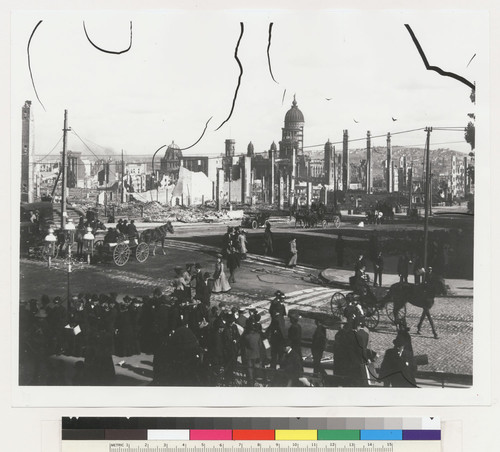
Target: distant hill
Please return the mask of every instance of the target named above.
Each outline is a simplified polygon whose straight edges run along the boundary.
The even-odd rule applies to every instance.
[[[422,174],[422,165],[424,157],[424,148],[420,148],[400,146],[392,146],[392,157],[397,167],[399,167],[400,158],[406,154],[407,164],[410,167],[413,163],[414,172],[414,176],[417,177]],[[451,173],[451,159],[454,154],[459,162],[466,154],[446,148],[441,149],[431,150],[431,158],[432,172],[435,174],[444,174]],[[373,173],[374,178],[383,177],[383,161],[386,160],[386,147],[372,147]],[[361,160],[366,160],[366,148],[361,149],[349,149],[350,164],[359,165]],[[313,159],[324,159],[324,151],[311,151],[306,153]],[[337,155],[343,151],[336,150]]]

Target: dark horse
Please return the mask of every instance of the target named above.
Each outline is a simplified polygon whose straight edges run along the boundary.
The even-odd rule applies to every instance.
[[[436,296],[446,294],[446,286],[442,278],[433,277],[430,282],[423,284],[397,283],[391,286],[387,294],[384,299],[385,302],[392,301],[394,305],[394,318],[398,319],[398,313],[407,302],[415,306],[423,309],[420,319],[417,326],[417,334],[420,334],[420,330],[423,322],[427,316],[434,336],[437,340],[438,336],[430,312],[435,300]]]
[[[106,230],[105,226],[99,219],[94,219],[86,222],[84,228],[77,228],[75,232],[75,241],[77,244],[77,255],[83,254],[83,238],[87,231],[86,232],[87,227],[92,227],[92,234],[95,235],[98,230]]]
[[[142,232],[140,238],[140,242],[146,242],[149,246],[152,242],[154,246],[153,251],[153,257],[155,254],[157,242],[161,242],[161,246],[163,254],[165,255],[164,244],[165,239],[168,233],[174,233],[174,229],[172,223],[168,220],[167,223],[153,229],[147,229]]]

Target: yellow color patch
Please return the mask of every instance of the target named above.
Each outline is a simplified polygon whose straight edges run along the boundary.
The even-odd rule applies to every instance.
[[[313,441],[317,440],[317,430],[275,430],[275,441],[284,440],[292,441],[299,440],[313,440]]]

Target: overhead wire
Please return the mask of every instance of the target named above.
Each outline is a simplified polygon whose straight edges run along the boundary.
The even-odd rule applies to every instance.
[[[39,160],[33,163],[39,163],[41,162],[52,153],[61,141],[63,136],[61,135],[59,139],[52,149],[44,156]]]

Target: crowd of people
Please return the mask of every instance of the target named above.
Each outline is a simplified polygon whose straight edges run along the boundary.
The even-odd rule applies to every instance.
[[[221,303],[215,306],[210,301],[210,279],[207,271],[202,274],[200,265],[186,266],[186,270],[177,267],[173,293],[165,293],[157,287],[151,295],[138,298],[126,296],[122,298],[115,293],[105,294],[81,294],[74,296],[66,304],[59,296],[51,299],[46,295],[23,304],[20,313],[20,377],[22,384],[113,385],[116,381],[115,365],[112,357],[128,357],[142,353],[153,355],[153,385],[239,385],[236,369],[239,365],[245,375],[246,384],[253,386],[258,378],[268,384],[282,386],[299,384],[302,374],[301,331],[297,316],[290,316],[292,323],[288,332],[284,331],[284,294],[278,291],[269,309],[274,313],[270,328],[263,330],[261,316],[255,309],[244,310]],[[55,354],[84,358],[76,362],[71,382],[67,382],[63,369],[56,365],[57,361],[51,359]],[[281,371],[268,382],[261,371],[267,365],[275,369],[279,363]],[[267,359],[269,348],[272,359]],[[194,281],[194,287],[185,283]]]
[[[110,294],[77,294],[67,302],[58,297],[51,299],[46,295],[22,304],[20,315],[20,383],[31,385],[116,385],[116,366],[112,357],[124,358],[142,354],[153,355],[152,385],[197,386],[311,386],[311,379],[304,376],[304,344],[299,316],[293,311],[287,314],[285,293],[277,291],[268,309],[272,321],[266,329],[261,325],[262,311],[230,307],[222,302],[215,306],[210,299],[213,281],[208,272],[203,272],[199,264],[176,268],[173,292],[156,288],[151,295],[140,298]],[[368,386],[377,354],[370,349],[369,333],[364,325],[362,311],[353,299],[344,310],[345,322],[336,335],[333,345],[335,384],[343,386]],[[386,352],[380,371],[384,384],[395,386],[413,386],[415,382],[411,338],[406,329],[400,329],[394,343],[396,351]],[[310,347],[314,377],[325,383],[326,373],[321,362],[327,345],[326,327],[317,319]],[[52,359],[58,355],[77,357],[73,371],[69,373],[62,360]]]

